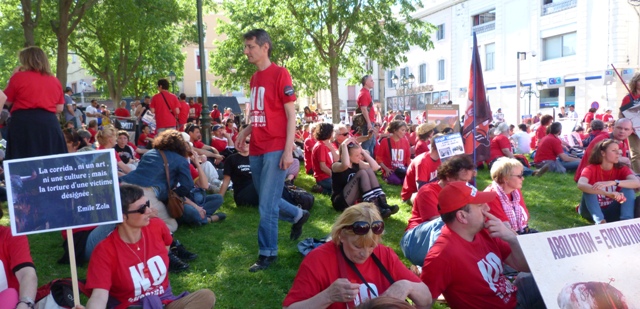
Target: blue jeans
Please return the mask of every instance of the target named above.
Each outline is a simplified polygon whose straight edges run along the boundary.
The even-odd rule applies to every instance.
[[[598,199],[596,194],[583,193],[579,209],[581,216],[590,221],[599,222],[604,219],[607,222],[613,222],[621,220],[632,219],[634,218],[634,208],[635,194],[633,189],[623,188],[621,190],[627,200],[622,204],[616,201],[614,201],[605,208],[601,208],[598,202]]]
[[[436,219],[422,223],[411,230],[405,232],[400,242],[401,249],[406,258],[414,265],[422,266],[429,250],[434,244],[441,233],[442,228],[444,227],[444,223],[441,218],[436,218]]]
[[[205,209],[206,213],[205,218],[201,218],[199,211],[194,207],[190,205],[185,204],[183,216],[180,218],[179,223],[184,223],[190,225],[203,225],[208,223],[207,219],[217,211],[221,206],[223,202],[223,197],[218,194],[205,195],[204,202],[200,205]]]
[[[333,194],[332,193],[332,178],[328,178],[318,182],[316,183],[323,189],[322,194],[329,195]]]
[[[377,138],[373,137],[361,143],[362,150],[363,149],[369,151],[369,154],[372,155],[374,154],[375,139]]]
[[[286,170],[280,169],[279,164],[284,151],[276,151],[257,156],[249,156],[253,182],[259,197],[259,207],[260,218],[258,230],[258,236],[259,254],[266,256],[277,256],[278,244],[278,219],[293,223],[297,222],[302,216],[302,210],[282,199],[282,192],[284,185]]]
[[[577,170],[578,166],[579,166],[580,160],[576,161],[564,161],[559,158],[557,160],[566,170],[573,171]]]
[[[109,234],[115,230],[117,224],[113,224],[101,225],[92,230],[89,235],[86,242],[85,247],[85,261],[89,261],[90,256],[99,243],[106,238]]]

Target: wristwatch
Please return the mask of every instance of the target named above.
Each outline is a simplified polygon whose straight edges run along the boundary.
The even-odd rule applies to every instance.
[[[620,182],[620,181],[616,179],[615,182],[616,186],[619,186]]]

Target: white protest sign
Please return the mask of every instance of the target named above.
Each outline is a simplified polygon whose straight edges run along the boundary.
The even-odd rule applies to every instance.
[[[151,132],[155,132],[156,128],[156,125],[155,114],[153,113],[149,110],[148,109],[142,117],[141,120],[148,125],[149,125]]]
[[[120,222],[122,218],[120,195],[115,154],[113,149],[82,152],[9,160],[3,161],[7,191],[8,207],[13,235],[23,235]]]
[[[640,308],[640,268],[635,261],[640,253],[640,219],[634,219],[605,224],[518,236],[518,239],[547,308]]]
[[[454,133],[438,137],[435,138],[435,144],[442,162],[446,161],[450,157],[461,154],[464,154],[464,145],[460,133]]]
[[[562,126],[562,130],[560,135],[559,138],[564,141],[568,143],[571,147],[576,146],[573,142],[573,139],[571,135],[577,123],[577,119],[571,119],[565,118],[559,120]]]
[[[635,105],[623,111],[622,113],[624,116],[624,118],[630,119],[632,122],[633,127],[635,131],[636,132],[640,132],[640,105]]]

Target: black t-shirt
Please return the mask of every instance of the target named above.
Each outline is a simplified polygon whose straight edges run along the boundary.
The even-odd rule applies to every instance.
[[[241,191],[252,183],[252,177],[249,158],[248,156],[243,156],[239,153],[235,153],[228,157],[224,161],[224,170],[223,175],[230,176],[232,183],[233,181],[234,195],[234,199],[237,193]]]
[[[121,148],[116,144],[114,147],[115,151],[120,157],[123,163],[128,164],[134,157],[133,149],[128,145],[126,145],[122,148]]]
[[[359,170],[359,164],[352,164],[352,167],[347,169],[343,172],[337,173],[336,172],[332,173],[332,200],[338,195],[342,194],[344,189],[348,183],[355,175]]]

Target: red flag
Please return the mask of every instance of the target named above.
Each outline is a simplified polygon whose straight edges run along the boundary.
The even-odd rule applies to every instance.
[[[490,106],[486,96],[480,60],[475,32],[474,31],[473,46],[473,52],[470,73],[470,78],[468,90],[468,100],[462,134],[465,146],[465,153],[473,155],[476,164],[488,160],[490,156],[490,141],[488,135],[488,126],[492,119],[492,114]]]

